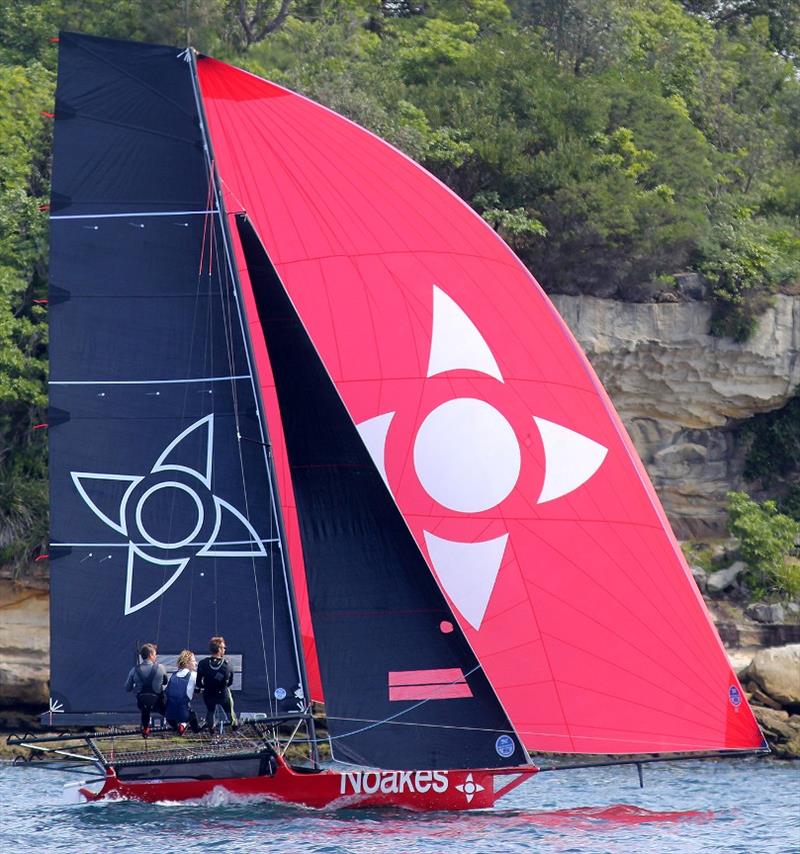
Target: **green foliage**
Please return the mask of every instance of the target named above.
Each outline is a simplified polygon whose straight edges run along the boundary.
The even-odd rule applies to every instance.
[[[704,260],[699,264],[699,271],[713,283],[713,293],[716,303],[711,330],[713,334],[730,337],[737,341],[744,341],[751,335],[757,323],[758,309],[763,305],[765,290],[770,284],[770,272],[776,261],[776,254],[765,241],[759,240],[755,233],[755,223],[749,211],[742,209],[733,213],[730,219],[716,222],[703,247]]]
[[[728,336],[740,341],[747,339],[757,325],[758,314],[770,303],[770,295],[781,285],[793,283],[800,275],[800,236],[782,227],[780,220],[770,222],[762,216],[753,216],[753,211],[746,206],[719,205],[718,218],[701,247],[705,259],[698,265],[699,269],[713,285],[713,293],[716,304],[712,327],[713,334]]]
[[[47,333],[44,309],[32,301],[45,296],[47,215],[38,208],[48,200],[47,176],[50,122],[40,112],[52,108],[53,75],[36,61],[27,66],[0,66],[0,563],[11,562],[17,570],[46,538],[46,453],[43,437],[31,431],[34,424],[43,420],[43,409],[46,405],[46,355]]]
[[[49,122],[39,114],[42,109],[49,108],[52,100],[52,77],[40,64],[28,67],[0,67],[0,429],[15,419],[25,422],[28,410],[45,405],[44,381],[46,369],[46,330],[44,309],[33,303],[34,297],[44,297],[43,280],[45,275],[46,215],[38,209],[47,201],[46,171],[48,167]]]
[[[779,510],[786,515],[800,522],[800,483],[789,488],[785,496],[778,502]]]
[[[800,522],[779,512],[776,502],[770,500],[758,503],[742,492],[729,492],[728,497],[729,530],[740,542],[740,551],[750,570],[748,581],[752,589],[762,592],[778,593],[794,597],[800,594],[800,564],[792,553],[800,536]]]
[[[59,0],[0,0],[0,66],[21,66],[35,62],[42,63],[51,68],[55,67],[56,53],[49,39],[56,36],[58,31],[57,23],[62,4]]]
[[[707,573],[713,572],[721,568],[719,559],[715,557],[710,545],[706,542],[690,540],[681,542],[681,549],[688,563],[691,565],[699,567]]]
[[[776,585],[779,592],[783,592],[788,598],[797,599],[800,595],[800,560],[794,557],[788,557],[782,566],[777,568],[775,574]]]
[[[440,19],[428,19],[412,30],[397,30],[397,36],[399,45],[398,54],[404,76],[409,82],[416,83],[432,79],[440,65],[453,64],[473,56],[475,51],[475,41],[479,32],[479,27],[476,23],[469,21],[458,23]]]
[[[739,430],[739,437],[749,445],[745,461],[744,476],[750,481],[758,481],[764,486],[769,487],[776,479],[782,482],[798,478],[800,474],[800,396],[795,396],[783,408],[774,412],[758,415],[746,422]]]
[[[765,22],[771,48],[785,56],[797,56],[800,51],[800,6],[796,0],[728,0],[724,3],[717,0],[683,0],[682,5],[688,10],[708,18],[717,28],[734,32],[758,19]]]
[[[521,207],[511,210],[500,207],[499,194],[492,192],[485,192],[475,195],[473,203],[481,213],[482,218],[492,226],[512,247],[532,236],[544,237],[548,232],[540,220]]]
[[[44,446],[43,440],[37,448],[28,449],[39,453],[16,454],[14,459],[0,464],[0,566],[10,566],[14,576],[21,575],[34,557],[46,550],[48,527],[48,494]]]
[[[637,298],[670,288],[673,273],[692,268],[712,283],[715,303],[714,332],[745,339],[776,289],[796,287],[800,274],[800,85],[796,64],[800,13],[796,0],[713,2],[707,0],[355,0],[29,0],[0,0],[0,466],[6,479],[23,469],[37,483],[42,438],[31,434],[45,401],[46,312],[33,301],[45,295],[46,218],[38,208],[47,201],[49,123],[39,112],[51,109],[57,51],[49,39],[63,28],[113,37],[194,46],[298,90],[359,122],[421,162],[474,206],[551,291]]]

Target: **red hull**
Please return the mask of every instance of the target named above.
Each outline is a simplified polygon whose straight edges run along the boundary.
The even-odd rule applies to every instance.
[[[103,788],[97,794],[85,787],[79,791],[88,800],[125,798],[150,802],[200,799],[219,789],[237,795],[261,797],[279,802],[314,808],[358,808],[393,807],[421,811],[482,809],[492,806],[496,800],[518,786],[539,770],[534,765],[508,769],[484,769],[433,771],[325,770],[315,773],[297,773],[281,761],[274,775],[223,779],[127,780],[119,779],[113,769],[109,769]]]

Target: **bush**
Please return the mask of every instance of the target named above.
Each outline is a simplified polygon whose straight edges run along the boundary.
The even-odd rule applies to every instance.
[[[747,580],[751,589],[761,595],[774,593],[795,598],[800,594],[800,562],[792,553],[800,536],[800,522],[779,512],[776,502],[772,501],[756,502],[743,492],[729,492],[728,497],[728,526],[730,531],[740,542],[740,553],[749,566]]]
[[[14,464],[0,465],[0,566],[10,567],[13,578],[21,576],[36,556],[46,550],[49,520],[48,511],[48,483],[43,474],[43,463],[30,454],[17,451]]]
[[[771,303],[772,295],[778,286],[790,283],[800,275],[800,256],[793,240],[789,239],[783,229],[757,216],[745,206],[728,203],[718,206],[718,218],[702,248],[704,259],[699,265],[699,271],[712,283],[715,307],[711,330],[713,335],[730,337],[739,342],[747,340],[756,328],[759,316]]]
[[[790,488],[785,496],[779,500],[779,510],[783,513],[800,522],[800,484]]]

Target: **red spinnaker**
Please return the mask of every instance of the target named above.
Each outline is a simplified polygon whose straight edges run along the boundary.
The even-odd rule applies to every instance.
[[[229,213],[246,209],[354,420],[519,734],[531,750],[590,753],[685,751],[760,747],[763,740],[649,480],[607,396],[573,338],[531,275],[489,227],[441,183],[387,143],[321,106],[243,71],[206,57],[198,63],[202,96]],[[302,559],[266,354],[258,334],[252,335],[271,428],[299,598],[304,613]],[[303,625],[307,654],[311,649],[311,627],[306,612]]]

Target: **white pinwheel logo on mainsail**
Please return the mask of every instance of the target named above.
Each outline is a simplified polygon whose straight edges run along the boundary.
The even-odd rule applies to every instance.
[[[257,557],[267,555],[264,543],[246,517],[231,504],[211,492],[214,442],[214,414],[199,419],[169,442],[146,475],[114,474],[72,471],[71,476],[76,489],[93,513],[109,527],[127,538],[127,569],[124,614],[131,614],[150,604],[166,592],[180,576],[192,558]],[[175,534],[171,522],[165,529],[153,532],[155,518],[154,507],[163,506],[164,498],[169,503],[184,502],[184,529]],[[155,591],[135,601],[134,588],[137,569],[161,567],[169,574]],[[187,465],[185,449],[190,442],[195,450],[199,444],[203,451],[201,465]],[[109,508],[107,499],[101,500],[105,487],[116,486],[123,490],[119,503]],[[231,531],[231,522],[239,528],[240,539],[221,541],[220,536],[223,525]]]
[[[497,506],[511,494],[519,479],[522,459],[519,441],[511,424],[501,412],[485,400],[469,397],[456,397],[437,406],[423,420],[413,441],[413,461],[418,480],[430,497],[448,509],[463,514],[479,513]],[[424,536],[433,567],[446,592],[464,617],[476,629],[480,629],[502,562],[509,534],[478,542],[462,542],[441,538],[426,530]],[[427,377],[458,370],[473,370],[505,383],[495,357],[477,327],[456,302],[434,284],[432,333]],[[531,414],[541,436],[545,459],[545,475],[536,503],[541,504],[565,496],[589,480],[603,463],[608,448],[572,429]],[[358,424],[358,430],[389,489],[385,460],[388,431],[396,412],[386,412]]]

